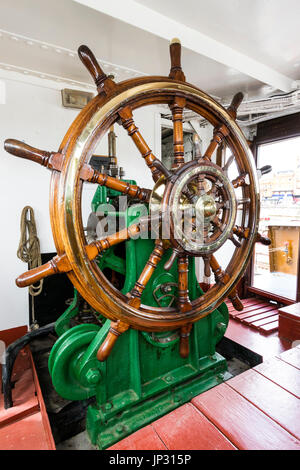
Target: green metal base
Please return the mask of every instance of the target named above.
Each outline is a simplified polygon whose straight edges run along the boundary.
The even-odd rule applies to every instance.
[[[115,443],[181,405],[189,401],[194,397],[215,386],[222,382],[229,377],[227,370],[227,365],[225,359],[217,353],[212,356],[202,358],[199,362],[199,371],[197,375],[175,386],[170,386],[170,388],[164,392],[150,397],[131,406],[120,413],[116,413],[110,403],[106,403],[104,406],[94,405],[88,407],[86,426],[88,433],[92,443],[101,449],[105,449],[111,446]],[[163,380],[168,381],[172,376],[168,373]]]
[[[228,309],[224,303],[211,313],[194,324],[189,337],[189,356],[185,358],[180,357],[180,331],[172,331],[152,333],[130,329],[119,337],[116,345],[105,362],[98,362],[97,352],[105,339],[109,330],[111,322],[97,313],[98,324],[85,323],[72,326],[72,321],[80,312],[80,299],[75,289],[73,302],[56,323],[56,330],[59,338],[52,349],[49,359],[49,369],[54,387],[61,396],[70,400],[83,400],[95,396],[96,404],[88,408],[87,419],[87,429],[92,442],[101,449],[105,449],[121,439],[160,417],[224,380],[227,368],[225,359],[216,353],[216,345],[224,335],[229,319]],[[108,249],[97,261],[100,269],[109,276],[111,272],[117,273],[123,295],[127,293],[133,288],[154,248],[154,241],[150,239],[130,239],[122,245]],[[143,292],[142,304],[157,307],[176,306],[178,294],[178,270],[176,261],[168,273],[164,269],[164,264],[169,259],[171,251],[167,250]],[[190,299],[194,300],[203,294],[196,277],[195,258],[189,260],[189,271],[188,286]],[[98,187],[92,204],[95,211],[100,203],[105,203],[117,196],[103,187]],[[124,218],[127,227],[139,216],[137,209],[134,204],[118,216]]]

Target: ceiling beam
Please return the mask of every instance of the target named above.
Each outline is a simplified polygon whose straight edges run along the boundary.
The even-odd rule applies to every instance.
[[[179,37],[182,45],[184,47],[218,62],[224,65],[237,70],[244,74],[270,86],[285,92],[291,91],[294,86],[294,81],[290,78],[282,74],[260,62],[200,32],[174,20],[132,0],[111,0],[107,1],[91,0],[73,0],[79,3],[115,18],[126,23],[151,33],[164,39],[169,40],[175,37]]]

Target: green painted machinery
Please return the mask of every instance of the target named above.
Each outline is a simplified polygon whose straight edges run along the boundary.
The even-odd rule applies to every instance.
[[[190,350],[188,358],[182,358],[179,353],[179,335],[178,331],[148,333],[130,329],[122,335],[106,362],[99,362],[96,357],[97,351],[107,335],[111,322],[93,310],[94,320],[90,323],[78,324],[74,323],[82,307],[81,297],[75,288],[73,301],[56,323],[56,331],[59,337],[52,350],[49,360],[49,368],[55,389],[62,397],[72,400],[82,400],[92,397],[96,397],[95,404],[89,406],[87,414],[87,430],[92,442],[102,449],[107,448],[122,438],[189,400],[194,396],[222,382],[227,369],[226,360],[216,352],[216,344],[224,335],[228,322],[228,307],[223,303],[214,312],[195,323],[190,336]],[[124,294],[132,289],[153,249],[154,240],[139,238],[111,248],[98,258],[99,267]],[[167,250],[142,295],[142,304],[161,307],[170,306],[176,301],[178,276],[176,261],[168,273],[162,268],[171,255]],[[119,201],[120,193],[103,187],[98,187],[92,202],[92,208],[94,216],[99,213],[99,208],[108,208],[100,213],[108,219],[116,213],[120,221],[127,226],[132,224],[141,215],[141,206],[134,203],[122,212]],[[191,300],[198,298],[203,293],[197,281],[195,270],[195,258],[189,260],[189,292]],[[127,181],[133,185],[135,181]]]

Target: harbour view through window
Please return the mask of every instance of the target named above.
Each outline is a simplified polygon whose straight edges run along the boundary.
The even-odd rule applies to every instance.
[[[257,167],[261,168],[266,165],[272,165],[272,172],[262,176],[260,180],[260,191],[261,207],[259,227],[259,232],[270,238],[272,242],[271,246],[267,246],[257,243],[255,247],[252,286],[258,289],[293,300],[297,298],[297,282],[300,224],[300,137],[295,137],[257,146]]]

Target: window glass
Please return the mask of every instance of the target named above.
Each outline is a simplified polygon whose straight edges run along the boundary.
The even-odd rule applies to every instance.
[[[272,172],[264,175],[260,178],[260,189],[261,207],[259,229],[260,233],[271,238],[273,244],[269,247],[258,243],[255,245],[254,260],[254,268],[252,285],[257,288],[296,301],[300,220],[300,137],[296,137],[258,146],[257,167],[261,168],[266,165],[272,165]]]

